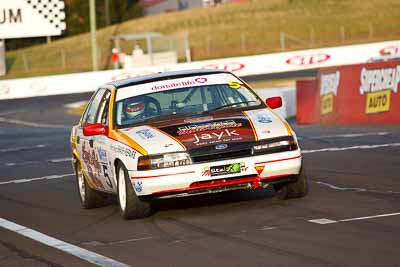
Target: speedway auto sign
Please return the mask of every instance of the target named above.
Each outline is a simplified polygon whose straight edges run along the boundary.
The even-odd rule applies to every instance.
[[[386,112],[390,110],[390,105],[391,91],[395,94],[399,91],[397,89],[400,82],[400,65],[395,67],[383,68],[372,69],[362,68],[360,78],[361,82],[360,89],[360,94],[362,95],[366,94],[366,106],[365,110],[366,114],[371,114],[375,113]]]
[[[66,28],[64,7],[65,7],[64,1],[60,0],[0,0],[0,39],[47,36],[61,35]]]

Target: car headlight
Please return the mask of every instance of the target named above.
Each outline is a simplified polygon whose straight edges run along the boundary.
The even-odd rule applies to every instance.
[[[153,155],[140,156],[138,160],[138,170],[150,170],[164,168],[174,167],[188,165],[192,164],[192,162],[191,158],[188,153],[184,152],[178,152],[176,153],[172,153]]]
[[[253,154],[264,154],[280,152],[297,150],[298,146],[295,140],[292,136],[286,136],[288,137],[279,138],[275,138],[271,140],[267,140],[260,142],[257,144],[253,146]]]

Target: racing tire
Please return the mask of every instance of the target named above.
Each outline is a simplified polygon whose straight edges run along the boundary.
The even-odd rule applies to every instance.
[[[275,192],[275,196],[279,199],[284,200],[288,199],[305,197],[308,193],[309,191],[309,187],[308,180],[303,169],[304,168],[301,168],[300,173],[295,177],[294,182],[292,182],[281,184],[275,184],[274,186]]]
[[[152,211],[151,204],[150,202],[141,200],[139,199],[134,190],[127,170],[123,164],[120,161],[117,165],[117,169],[118,187],[117,185],[118,193],[118,201],[121,213],[124,219],[135,219],[144,218],[150,216]]]
[[[81,166],[78,161],[75,164],[75,171],[79,197],[81,201],[82,207],[85,209],[89,209],[98,207],[103,206],[105,202],[105,198],[96,191],[89,186],[83,174]]]

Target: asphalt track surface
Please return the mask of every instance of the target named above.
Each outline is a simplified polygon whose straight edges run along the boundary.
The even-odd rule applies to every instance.
[[[0,102],[0,222],[6,220],[130,266],[364,266],[399,266],[400,232],[400,126],[355,126],[347,127],[301,126],[293,125],[304,153],[303,158],[312,191],[306,198],[283,201],[274,198],[273,189],[237,192],[156,202],[156,212],[150,218],[126,221],[120,217],[116,201],[111,198],[107,206],[91,210],[81,209],[70,160],[69,127],[79,119],[67,114],[62,105],[89,98],[88,94]],[[87,261],[0,227],[0,266],[94,266]]]

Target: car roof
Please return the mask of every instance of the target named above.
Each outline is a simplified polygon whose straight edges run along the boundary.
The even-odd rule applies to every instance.
[[[231,73],[224,70],[214,70],[198,69],[196,70],[188,70],[180,71],[166,72],[162,72],[154,74],[141,76],[133,78],[125,79],[112,82],[107,84],[113,86],[117,89],[130,86],[151,82],[187,77],[201,75],[205,75],[223,73]]]

